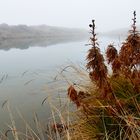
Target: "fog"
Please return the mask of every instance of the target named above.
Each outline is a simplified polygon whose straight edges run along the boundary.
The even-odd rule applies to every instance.
[[[139,9],[140,1],[138,0],[0,0],[0,23],[6,23],[11,25],[20,24],[34,25],[45,24],[54,26],[75,27],[88,29],[88,24],[90,23],[91,19],[95,19],[96,20],[97,30],[102,31],[107,31],[119,28],[128,27],[131,25],[132,14],[135,9],[137,11],[137,15],[138,23],[136,24],[140,24],[140,7]]]

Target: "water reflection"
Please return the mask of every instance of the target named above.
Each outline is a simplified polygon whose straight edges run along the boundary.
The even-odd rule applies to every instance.
[[[71,61],[75,63],[84,63],[85,59],[85,55],[88,48],[84,45],[88,42],[87,41],[74,42],[62,44],[58,44],[46,47],[41,47],[37,45],[34,47],[30,47],[24,50],[13,48],[7,51],[3,50],[0,50],[0,63],[1,67],[0,74],[0,106],[5,102],[3,101],[9,100],[14,113],[16,106],[24,115],[24,116],[30,120],[33,116],[33,112],[38,112],[38,113],[42,119],[46,119],[46,117],[49,117],[49,108],[46,104],[44,108],[41,105],[42,100],[48,95],[48,91],[46,87],[48,83],[50,83],[56,76],[61,66],[66,66]],[[5,122],[9,122],[9,117],[8,113],[4,109],[0,107],[0,111],[1,115],[0,120],[0,128],[6,128]],[[19,125],[20,120],[18,115],[14,115],[15,119],[18,120]],[[58,92],[52,94],[57,97]],[[57,83],[55,86],[57,87]]]
[[[54,37],[42,37],[38,38],[40,37],[32,38],[26,38],[10,39],[0,40],[0,49],[7,50],[11,49],[12,48],[26,49],[32,46],[37,46],[44,47],[60,43],[63,43],[83,40],[85,37],[86,39],[86,36],[76,37],[72,37],[72,38],[65,36],[67,37],[60,37],[62,36],[58,37],[60,36],[56,37],[52,38]]]
[[[40,114],[40,118],[46,120],[47,117],[49,117],[49,106],[46,105],[42,107],[41,103],[44,98],[51,92],[46,88],[49,84],[55,78],[61,66],[67,66],[71,61],[78,64],[81,63],[85,64],[85,60],[87,51],[91,46],[85,46],[85,44],[89,43],[88,40],[82,41],[57,44],[46,47],[45,46],[48,45],[43,42],[34,45],[37,47],[29,47],[32,42],[33,41],[24,43],[22,39],[23,44],[19,42],[13,46],[17,48],[11,48],[11,46],[9,51],[1,50],[0,51],[0,106],[5,102],[3,101],[9,100],[14,111],[16,106],[25,116],[28,120],[32,120],[33,112]],[[0,114],[1,112],[0,121],[0,128],[6,128],[5,122],[9,122],[9,116],[5,109],[0,108]],[[110,42],[111,41],[106,38],[99,42],[101,47],[101,51],[104,52],[105,49]],[[60,93],[66,95],[66,91],[60,89],[55,93],[50,94],[56,97]],[[20,120],[18,115],[13,115],[20,125]],[[54,85],[54,88],[58,88],[57,81]],[[22,48],[29,48],[27,49],[15,49],[18,48]],[[43,45],[44,47],[39,47]],[[63,82],[64,81],[58,81]]]

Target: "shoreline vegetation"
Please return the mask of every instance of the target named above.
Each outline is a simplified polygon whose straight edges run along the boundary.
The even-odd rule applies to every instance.
[[[55,106],[51,100],[51,97],[47,97],[42,101],[42,105],[46,103],[50,106],[51,121],[46,120],[47,125],[41,123],[36,113],[34,117],[35,128],[31,128],[30,126],[23,117],[19,111],[18,114],[22,119],[25,125],[25,133],[17,130],[13,116],[8,103],[4,103],[3,107],[6,107],[9,113],[11,124],[12,125],[8,125],[8,130],[3,134],[2,132],[0,138],[3,140],[7,140],[11,138],[15,140],[25,139],[28,140],[140,140],[140,35],[137,29],[136,24],[136,11],[134,11],[133,16],[133,22],[132,27],[129,32],[126,38],[123,42],[119,51],[115,48],[114,44],[109,44],[106,51],[105,56],[101,53],[100,48],[96,34],[95,29],[95,20],[89,25],[91,33],[90,42],[89,44],[91,47],[88,52],[86,60],[87,62],[86,69],[82,67],[70,66],[65,67],[60,73],[65,80],[69,86],[67,91],[68,95],[64,108],[60,98],[61,105],[60,109]],[[71,79],[70,80],[65,76],[63,72],[67,71],[68,67],[72,69],[70,79],[72,74],[76,82]],[[111,68],[111,73],[109,71]],[[8,136],[12,136],[9,138]]]
[[[36,26],[18,25],[12,25],[12,26],[5,24],[0,24],[0,49],[9,50],[7,49],[14,48],[25,49],[31,46],[47,46],[59,43],[74,41],[81,40],[87,38],[88,34],[86,30],[82,29],[72,28],[56,27],[44,25]]]
[[[136,11],[134,11],[133,16],[133,23],[131,28],[126,38],[123,42],[119,50],[116,49],[113,44],[109,44],[106,51],[106,58],[100,51],[100,46],[99,46],[95,31],[95,22],[96,21],[92,20],[92,24],[89,25],[92,35],[90,39],[91,43],[90,42],[91,47],[88,52],[87,59],[87,63],[86,67],[88,71],[89,75],[89,84],[76,85],[76,84],[71,85],[68,89],[68,95],[70,99],[78,108],[77,113],[77,118],[73,127],[74,131],[70,135],[72,140],[126,140],[140,140],[140,35],[137,29],[136,24]],[[110,74],[107,65],[111,68],[112,73]],[[105,63],[107,61],[108,64]]]

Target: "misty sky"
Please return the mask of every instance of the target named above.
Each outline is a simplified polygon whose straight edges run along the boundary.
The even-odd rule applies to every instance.
[[[100,31],[107,31],[118,28],[129,27],[131,24],[131,22],[133,10],[137,10],[137,19],[138,23],[136,24],[140,24],[140,0],[0,0],[0,23],[7,23],[11,25],[20,24],[34,25],[43,24],[51,25],[56,26],[72,27],[76,27],[88,29],[88,24],[90,23],[91,19],[95,19],[97,28]]]

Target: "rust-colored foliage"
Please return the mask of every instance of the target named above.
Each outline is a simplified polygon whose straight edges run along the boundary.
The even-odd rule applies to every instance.
[[[113,65],[112,66],[113,75],[116,76],[118,76],[120,68],[121,68],[121,62],[118,55],[117,49],[111,44],[110,45],[109,44],[106,52],[106,55],[108,63],[109,64]]]
[[[137,32],[136,23],[136,13],[135,10],[133,14],[134,16],[133,21],[132,30],[129,31],[129,34],[125,41],[123,43],[119,52],[119,54],[118,54],[116,49],[112,44],[108,46],[106,53],[108,64],[110,64],[112,65],[112,69],[113,73],[115,76],[119,76],[119,74],[122,74],[126,76],[124,77],[131,79],[131,80],[134,85],[134,86],[138,87],[139,80],[138,79],[138,74],[140,63],[140,35],[138,31]]]
[[[128,32],[130,33],[127,38],[125,42],[123,43],[119,53],[118,53],[116,48],[112,44],[108,45],[108,47],[106,53],[108,64],[111,64],[112,68],[113,74],[112,76],[116,76],[115,77],[124,75],[127,78],[132,82],[134,88],[138,93],[140,90],[140,69],[139,71],[140,65],[140,37],[139,33],[136,29],[136,13],[134,10],[134,15],[132,28],[133,29]],[[107,68],[104,62],[104,58],[100,51],[99,45],[97,41],[95,30],[95,20],[92,20],[92,24],[88,25],[91,29],[92,38],[91,36],[90,39],[92,47],[89,49],[87,57],[87,64],[86,66],[89,71],[89,76],[91,80],[95,83],[98,89],[101,96],[99,97],[105,97],[103,98],[108,99],[110,98],[105,98],[109,95],[114,96],[114,93],[112,92],[112,88],[108,80],[109,79],[108,72]],[[79,93],[75,90],[73,86],[71,86],[68,90],[68,94],[71,100],[77,104],[77,106],[80,106],[80,98],[78,97]]]
[[[99,44],[98,45],[97,40],[95,32],[95,24],[94,22],[96,21],[92,20],[92,24],[89,25],[89,26],[91,29],[92,37],[90,38],[92,46],[92,47],[93,48],[89,49],[87,57],[87,61],[88,61],[86,66],[89,71],[89,75],[92,81],[95,81],[97,85],[99,88],[103,88],[104,84],[105,82],[106,84],[107,79],[106,81],[107,77],[107,68],[104,63],[104,58],[100,51],[99,46],[98,48]]]
[[[83,99],[90,96],[89,94],[82,91],[79,91],[75,90],[74,86],[71,85],[68,89],[68,95],[71,101],[72,101],[77,105],[75,106],[79,107],[83,105],[82,102]]]
[[[140,63],[140,36],[138,34],[132,35],[134,34],[130,34],[126,40],[126,42],[124,42],[121,48],[120,53],[120,59],[122,63],[123,68],[124,67],[128,67],[126,68],[131,69],[137,67]]]
[[[123,44],[120,50],[119,56],[122,63],[122,68],[126,68],[130,70],[135,69],[136,69],[136,67],[140,65],[140,37],[139,33],[136,29],[136,13],[135,10],[133,14],[134,14],[132,29],[132,30],[129,31],[130,34],[128,36],[126,40]]]
[[[108,64],[111,64],[112,66],[113,74],[118,75],[119,75],[119,73],[123,74],[127,77],[132,78],[131,76],[134,70],[138,70],[140,65],[140,37],[139,33],[136,28],[136,13],[134,10],[134,18],[132,19],[133,21],[132,30],[129,31],[129,34],[127,38],[123,43],[120,50],[119,54],[118,54],[116,49],[111,43],[108,47],[106,53]]]
[[[94,124],[95,131],[96,127],[98,131],[93,132],[96,138],[104,139],[107,134],[109,140],[116,139],[120,139],[129,140],[129,137],[132,135],[131,139],[139,140],[140,136],[139,130],[140,122],[140,79],[140,36],[137,30],[136,25],[136,12],[134,11],[134,15],[132,28],[129,32],[129,34],[127,38],[121,47],[119,53],[118,53],[116,48],[112,44],[108,45],[106,53],[107,61],[111,66],[113,74],[109,74],[106,66],[104,62],[104,58],[100,51],[99,45],[97,42],[95,31],[95,24],[93,19],[91,24],[89,26],[91,29],[92,37],[90,38],[92,47],[89,49],[87,57],[87,64],[86,66],[89,71],[89,76],[95,87],[95,91],[91,91],[90,96],[82,91],[76,91],[72,85],[68,90],[68,94],[70,98],[78,107],[81,106],[83,107],[81,109],[83,114],[90,118],[89,120],[87,119],[85,123],[90,129]],[[87,100],[85,105],[83,99]]]
[[[113,62],[116,57],[118,57],[118,53],[116,48],[111,44],[110,45],[109,44],[106,52],[106,55],[108,63],[109,64]]]
[[[123,44],[120,50],[119,57],[119,58],[121,62],[121,69],[123,74],[128,78],[130,78],[133,84],[136,91],[139,92],[140,90],[140,81],[139,72],[140,68],[139,70],[140,62],[140,35],[136,28],[136,13],[134,10],[134,18],[132,19],[133,21],[132,30],[129,31],[129,34],[126,40]]]
[[[119,58],[120,57],[116,57],[112,63],[112,68],[113,74],[114,76],[118,76],[121,68],[121,62]]]
[[[68,95],[71,101],[73,101],[77,106],[78,108],[80,105],[80,104],[77,91],[75,89],[73,86],[70,86],[68,89]]]

